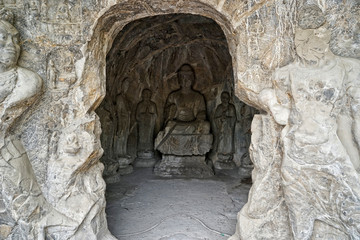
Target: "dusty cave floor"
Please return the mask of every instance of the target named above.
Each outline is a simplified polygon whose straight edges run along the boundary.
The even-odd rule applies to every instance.
[[[219,240],[226,239],[235,232],[237,213],[246,202],[251,183],[242,183],[235,172],[220,173],[210,179],[165,179],[154,176],[150,168],[136,168],[132,174],[121,177],[120,182],[112,184],[108,184],[106,193],[107,205],[106,211],[109,228],[113,235],[121,240]]]

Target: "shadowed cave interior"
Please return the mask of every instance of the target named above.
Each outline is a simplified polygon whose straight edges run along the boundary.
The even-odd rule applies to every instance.
[[[101,160],[105,167],[103,175],[107,184],[107,212],[109,229],[118,239],[225,239],[235,231],[236,215],[247,200],[247,195],[251,185],[251,175],[252,165],[249,155],[251,121],[257,110],[240,101],[235,95],[232,63],[225,37],[219,25],[211,19],[197,15],[183,14],[172,14],[145,18],[128,23],[114,40],[113,45],[107,56],[107,71],[106,96],[97,111],[102,125],[101,141],[104,152]],[[194,76],[190,90],[195,98],[187,97],[183,78],[189,75]],[[183,121],[180,111],[184,106],[191,109],[190,121]],[[188,64],[186,69],[182,68],[183,64]],[[205,103],[202,110],[201,101]]]

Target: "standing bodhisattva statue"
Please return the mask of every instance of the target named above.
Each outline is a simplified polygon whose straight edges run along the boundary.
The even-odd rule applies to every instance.
[[[138,126],[138,146],[137,153],[138,157],[145,157],[147,152],[151,157],[153,157],[154,147],[154,129],[157,117],[157,110],[156,105],[151,99],[152,93],[150,89],[144,89],[142,93],[142,101],[138,103],[136,111],[136,118]]]
[[[235,168],[235,163],[231,160],[233,160],[234,148],[234,136],[236,121],[237,121],[236,114],[236,110],[234,105],[230,103],[230,94],[224,91],[221,95],[221,104],[216,107],[214,118],[216,129],[216,153],[217,156],[214,164],[215,168]]]

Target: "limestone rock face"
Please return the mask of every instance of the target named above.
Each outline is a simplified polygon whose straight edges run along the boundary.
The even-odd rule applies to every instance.
[[[352,159],[348,153],[360,149],[357,140],[359,133],[352,128],[358,124],[357,115],[359,111],[351,106],[358,104],[358,86],[360,61],[336,56],[329,50],[330,33],[323,25],[323,19],[314,25],[304,26],[296,30],[295,41],[298,58],[295,62],[280,68],[274,72],[274,78],[278,86],[274,89],[264,89],[260,94],[260,100],[269,110],[278,124],[285,125],[281,135],[283,154],[281,170],[285,202],[289,210],[289,217],[294,239],[307,239],[318,236],[335,236],[339,239],[348,238],[355,239],[360,237],[357,221],[355,215],[360,214],[356,209],[359,204],[359,178],[354,166],[358,166],[357,159]],[[342,123],[341,111],[350,113],[352,127]],[[337,128],[348,128],[352,129],[347,135],[338,133]],[[343,145],[350,142],[343,140],[351,138],[355,147]],[[314,7],[303,6],[303,9],[313,12]],[[279,101],[271,100],[278,96]]]
[[[238,214],[237,233],[229,239],[266,239],[268,238],[281,240],[292,239],[291,229],[289,228],[290,222],[288,215],[288,209],[285,201],[282,183],[281,171],[282,155],[280,133],[282,127],[278,125],[270,115],[255,115],[252,124],[252,136],[250,150],[250,154],[254,164],[254,169],[252,173],[252,178],[253,184],[249,194],[248,201]]]
[[[191,60],[200,80],[194,88],[205,95],[207,115],[211,124],[213,112],[220,102],[220,92],[229,90],[240,121],[235,124],[234,161],[237,166],[251,166],[247,152],[250,141],[250,123],[256,110],[246,107],[244,103],[256,108],[262,115],[256,117],[253,127],[251,158],[255,168],[253,176],[254,185],[249,196],[249,202],[239,214],[238,232],[231,239],[359,239],[359,160],[360,124],[359,63],[360,55],[359,24],[359,1],[315,0],[264,1],[202,0],[181,1],[145,0],[77,0],[71,1],[41,0],[2,0],[0,4],[1,21],[10,22],[13,14],[13,26],[3,25],[1,42],[0,99],[0,239],[114,239],[107,229],[105,210],[105,183],[103,179],[104,165],[99,161],[104,151],[106,159],[114,160],[109,155],[118,126],[114,100],[123,88],[122,83],[127,80],[130,88],[125,94],[129,103],[127,135],[126,145],[130,156],[125,156],[127,167],[136,154],[137,132],[134,113],[143,88],[151,88],[158,113],[154,128],[154,137],[163,127],[162,111],[167,95],[178,88],[175,70],[185,61]],[[116,172],[121,164],[117,161],[105,162],[107,174]],[[199,21],[190,16],[182,21],[178,14],[200,15],[208,19]],[[155,25],[143,19],[163,15]],[[180,21],[196,23],[198,27],[184,28]],[[296,15],[309,19],[297,20]],[[313,16],[315,11],[322,19]]]

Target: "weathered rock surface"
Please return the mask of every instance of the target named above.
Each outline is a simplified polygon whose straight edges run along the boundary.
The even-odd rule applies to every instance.
[[[359,13],[359,2],[355,0],[340,1],[334,0],[245,1],[221,0],[168,1],[158,0],[81,0],[67,1],[45,0],[1,0],[0,10],[9,9],[15,14],[14,25],[19,32],[22,51],[17,63],[18,76],[27,79],[43,79],[42,96],[37,89],[33,97],[16,92],[12,76],[14,72],[1,71],[1,152],[3,161],[1,167],[0,237],[6,239],[31,239],[37,237],[60,239],[113,239],[107,229],[104,192],[105,183],[102,177],[103,165],[99,160],[103,151],[100,145],[100,134],[112,136],[115,118],[112,101],[119,92],[122,81],[128,74],[132,84],[128,96],[134,110],[143,88],[151,86],[153,91],[164,88],[161,96],[154,96],[152,100],[162,109],[166,96],[177,88],[174,76],[180,60],[190,56],[200,72],[198,90],[204,94],[210,111],[220,103],[219,92],[233,90],[232,99],[238,112],[246,112],[236,98],[271,115],[279,125],[285,126],[281,136],[282,156],[280,171],[281,179],[276,181],[278,160],[256,155],[264,151],[256,147],[262,140],[253,143],[253,161],[257,167],[274,163],[267,173],[271,173],[271,193],[255,190],[263,180],[256,175],[250,199],[264,199],[267,205],[250,202],[239,217],[240,224],[254,221],[259,228],[249,229],[239,228],[239,233],[233,239],[246,237],[274,239],[287,235],[291,228],[292,236],[286,239],[300,239],[359,238],[358,220],[359,190],[359,178],[355,169],[359,170],[359,107],[358,74],[360,54]],[[305,30],[298,27],[315,29],[323,20],[298,22],[295,16],[303,14],[301,9],[305,3],[314,3],[324,13],[324,27],[332,33],[325,49],[320,39],[326,31],[317,31],[310,45],[296,43],[295,33]],[[173,20],[180,15],[162,17],[169,20],[168,26],[163,19],[153,26],[146,21],[134,21],[147,17],[178,13],[194,14],[210,18],[219,25],[224,35],[207,20],[197,28],[182,28]],[[249,133],[246,138],[235,137],[235,146],[242,144],[233,160],[239,166],[248,145]],[[5,97],[11,95],[28,99],[20,104],[8,105]],[[178,43],[183,52],[168,49],[164,54],[156,55],[158,50]],[[136,152],[135,133],[129,133],[130,155]],[[114,138],[102,137],[103,147],[107,155]],[[120,67],[113,63],[125,56],[140,62],[139,66],[128,60]],[[264,127],[262,136],[278,136],[279,126],[268,123],[274,134],[267,134]],[[301,49],[304,60],[315,63],[303,66],[294,48]],[[248,120],[235,126],[236,135],[250,125]],[[265,225],[273,215],[284,224],[274,225]],[[278,189],[272,190],[274,186],[283,186],[284,205]],[[189,44],[202,38],[207,44],[199,46]],[[280,204],[273,213],[265,207],[276,203]],[[249,216],[258,208],[267,215]],[[155,124],[155,132],[160,131],[161,115]],[[326,49],[326,57],[319,61],[322,51]],[[20,89],[30,90],[28,81]],[[306,30],[298,40],[309,37]],[[98,107],[105,96],[104,109]],[[143,38],[135,37],[142,33],[147,29]],[[261,228],[278,230],[261,232]],[[97,107],[101,120],[94,112]],[[298,77],[291,75],[294,71],[299,73]],[[179,31],[189,33],[178,36]],[[156,33],[166,35],[161,39]],[[7,49],[7,54],[16,51]],[[256,237],[252,232],[260,232]],[[285,224],[288,215],[289,225]]]
[[[254,164],[254,169],[252,173],[252,178],[253,184],[249,193],[248,201],[238,214],[237,233],[229,239],[231,240],[244,239],[277,239],[281,240],[292,239],[292,234],[289,227],[290,223],[288,215],[288,210],[285,201],[282,183],[281,172],[282,155],[280,133],[282,127],[277,124],[270,115],[255,115],[252,124],[252,136],[250,150],[250,154]]]

